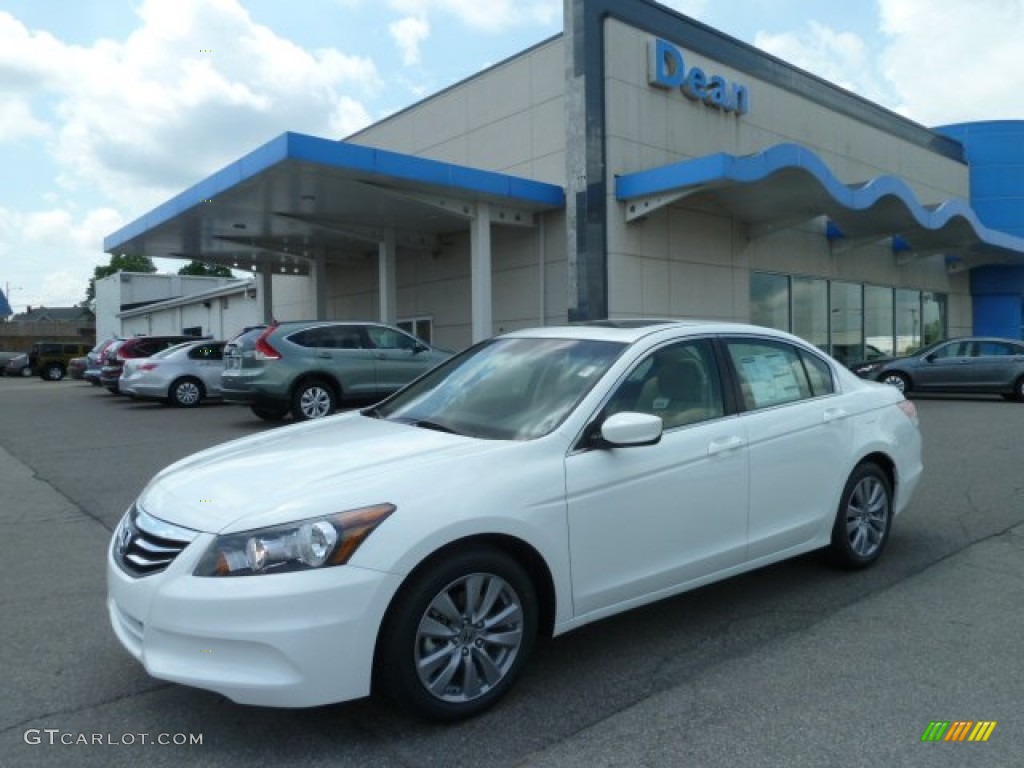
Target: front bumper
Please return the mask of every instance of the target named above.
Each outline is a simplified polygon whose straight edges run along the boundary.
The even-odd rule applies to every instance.
[[[278,707],[311,707],[369,695],[376,636],[387,606],[400,583],[400,576],[341,565],[318,571],[257,576],[198,578],[191,573],[214,536],[201,533],[163,572],[141,577],[130,576],[116,563],[113,542],[108,551],[108,610],[112,628],[123,646],[142,663],[151,676],[216,692],[238,703]]]

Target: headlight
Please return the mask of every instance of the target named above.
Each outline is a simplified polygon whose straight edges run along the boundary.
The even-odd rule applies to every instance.
[[[881,369],[884,364],[880,363],[868,363],[870,364],[860,365],[853,369],[858,376],[866,376],[874,373]]]
[[[323,517],[234,534],[218,536],[211,545],[195,570],[194,575],[202,577],[258,575],[299,571],[345,564],[371,532],[397,508],[392,504],[380,504]]]

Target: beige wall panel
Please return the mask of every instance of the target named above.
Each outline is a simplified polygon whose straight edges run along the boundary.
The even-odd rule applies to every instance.
[[[671,314],[675,316],[717,319],[734,319],[736,314],[733,302],[735,273],[731,268],[681,262],[672,262],[670,268]]]
[[[515,58],[467,82],[465,88],[469,119],[469,128],[488,124],[527,110],[533,105],[533,99],[531,86],[535,76],[528,55]]]
[[[465,134],[469,128],[469,113],[467,89],[457,88],[449,91],[445,91],[422,103],[420,107],[413,111],[412,118],[414,139],[417,143],[414,150],[418,153],[423,152]]]
[[[532,154],[534,158],[557,154],[564,155],[566,140],[565,101],[560,96],[538,104],[531,110]],[[564,177],[564,168],[561,175]]]
[[[352,142],[489,170],[509,172],[513,166],[526,177],[564,185],[564,46],[559,37],[519,55],[424,100],[349,137]],[[551,159],[534,165],[539,158]]]
[[[532,158],[532,125],[531,114],[527,111],[522,111],[485,125],[470,132],[467,138],[467,164],[473,167],[478,167],[502,171],[519,163],[528,163]]]

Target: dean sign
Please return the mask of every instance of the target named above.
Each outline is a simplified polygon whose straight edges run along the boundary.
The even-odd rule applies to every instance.
[[[750,97],[748,89],[742,85],[730,82],[718,75],[709,75],[698,66],[687,68],[682,50],[662,39],[650,39],[648,46],[648,77],[650,85],[665,89],[679,89],[688,98],[694,101],[700,101],[709,106],[739,115],[747,113],[750,107]]]

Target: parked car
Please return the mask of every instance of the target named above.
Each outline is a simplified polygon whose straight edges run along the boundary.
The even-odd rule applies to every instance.
[[[12,377],[28,377],[32,375],[32,372],[29,360],[29,354],[24,353],[15,353],[8,357],[4,365],[4,375]]]
[[[119,394],[119,382],[123,366],[125,360],[134,358],[149,357],[158,352],[185,341],[196,341],[196,336],[142,336],[130,338],[108,348],[105,354],[104,363],[100,373],[100,383],[113,394]]]
[[[0,351],[0,376],[6,375],[6,368],[11,359],[18,357],[25,353],[14,351]]]
[[[82,356],[70,359],[67,368],[67,374],[71,379],[80,380],[84,379],[84,373],[87,363],[87,356]]]
[[[119,344],[124,340],[118,337],[114,337],[100,342],[86,355],[86,367],[83,373],[83,379],[96,386],[100,386],[100,374],[105,361],[106,352],[115,345]]]
[[[45,341],[34,343],[29,350],[24,358],[15,358],[8,363],[7,375],[17,375],[26,376],[37,375],[45,380],[56,381],[63,379],[66,374],[69,361],[74,357],[84,355],[89,351],[89,345],[77,343]]]
[[[285,707],[315,706],[381,692],[423,716],[446,720],[471,716],[491,705],[514,684],[538,636],[562,633],[637,606],[822,547],[845,568],[867,568],[884,553],[894,519],[907,507],[921,476],[921,443],[915,407],[894,388],[863,380],[795,336],[744,324],[662,322],[632,327],[579,326],[515,332],[480,343],[437,367],[390,398],[372,407],[230,442],[183,459],[154,477],[115,529],[107,559],[109,619],[120,642],[155,677],[213,690],[238,702]]]
[[[256,415],[267,420],[281,420],[290,412],[297,421],[329,416],[342,402],[372,402],[392,393],[450,356],[449,352],[434,347],[394,327],[373,323],[326,321],[307,321],[282,323],[245,333],[227,345],[222,383],[223,398],[227,402],[249,405]]]
[[[181,407],[196,407],[205,399],[220,397],[220,381],[223,368],[223,357],[224,341],[201,340],[181,343],[159,352],[149,357],[125,360],[119,383],[120,392],[135,398],[160,400]]]
[[[1024,401],[1024,341],[992,337],[970,336],[941,341],[926,347],[909,356],[868,361],[850,366],[857,375],[893,385],[902,392],[992,393],[1001,395],[1005,398]]]

